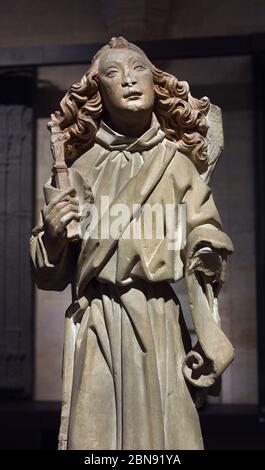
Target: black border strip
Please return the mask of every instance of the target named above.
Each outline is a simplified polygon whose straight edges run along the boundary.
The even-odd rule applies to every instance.
[[[256,52],[253,56],[253,75],[254,107],[254,145],[253,154],[255,159],[253,163],[254,167],[255,189],[255,224],[256,258],[256,278],[257,310],[257,333],[258,355],[258,391],[259,395],[258,399],[259,405],[259,409],[263,423],[265,422],[265,51],[261,52]]]

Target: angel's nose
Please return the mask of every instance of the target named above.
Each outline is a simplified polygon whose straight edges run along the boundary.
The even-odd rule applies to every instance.
[[[122,81],[122,85],[123,87],[128,86],[132,86],[136,84],[137,82],[137,80],[130,74],[126,74],[123,79]]]

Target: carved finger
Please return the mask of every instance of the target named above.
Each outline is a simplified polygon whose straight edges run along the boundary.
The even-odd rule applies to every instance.
[[[50,210],[45,214],[44,213],[45,219],[46,221],[50,221],[50,222],[54,220],[60,212],[60,210],[68,205],[68,203],[65,199],[64,201],[58,203]]]
[[[75,212],[71,211],[61,217],[61,219],[57,227],[57,232],[58,232],[62,233],[65,229],[68,224],[73,220],[76,220],[78,223],[80,220],[80,215]]]
[[[66,191],[62,191],[57,195],[54,198],[48,205],[45,209],[45,215],[50,213],[51,210],[60,202],[64,200],[68,196],[69,198],[71,194],[74,195],[76,195],[76,192],[74,188],[72,187]]]
[[[201,261],[199,257],[196,257],[192,259],[190,263],[189,270],[191,272],[195,271],[201,264]]]
[[[55,207],[52,213],[52,219],[51,224],[57,226],[61,223],[60,222],[64,216],[72,212],[78,215],[79,215],[79,206],[73,205],[69,203],[66,203],[65,205],[60,208],[60,210],[55,210]]]
[[[68,204],[64,207],[60,209],[60,215],[61,217],[70,212],[80,213],[79,212],[79,205],[77,205],[70,203],[66,203]]]
[[[77,197],[72,197],[70,196],[69,202],[73,203],[71,204],[79,205],[79,198]],[[69,196],[68,197],[69,199]]]
[[[74,203],[73,205],[71,197],[69,201],[65,200],[62,201],[56,204],[56,206],[50,211],[48,215],[46,215],[46,221],[50,223],[56,223],[57,219],[60,220],[61,216],[70,211],[74,211],[78,212],[79,210],[79,204]]]

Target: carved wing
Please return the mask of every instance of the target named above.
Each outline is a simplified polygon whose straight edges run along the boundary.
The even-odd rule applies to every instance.
[[[206,117],[209,128],[207,133],[208,145],[208,167],[206,171],[200,175],[205,182],[208,183],[213,173],[222,151],[224,147],[224,140],[222,118],[222,112],[220,108],[216,105],[210,104],[210,107]]]

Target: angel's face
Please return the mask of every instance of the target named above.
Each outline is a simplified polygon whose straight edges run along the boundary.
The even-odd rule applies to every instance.
[[[99,61],[98,72],[100,93],[102,98],[103,106],[115,122],[115,113],[120,115],[125,112],[137,113],[138,111],[149,112],[153,109],[154,101],[154,88],[152,71],[145,58],[136,51],[124,48],[125,49],[111,49],[102,55]]]

